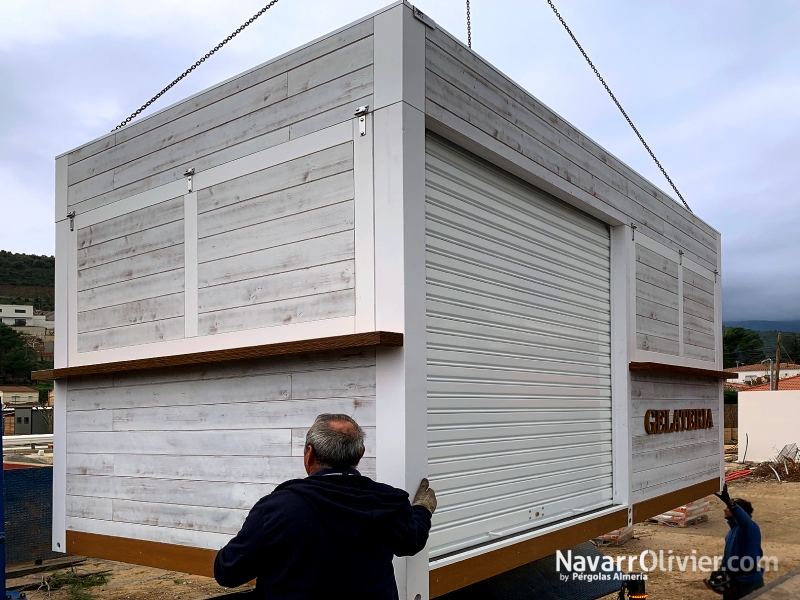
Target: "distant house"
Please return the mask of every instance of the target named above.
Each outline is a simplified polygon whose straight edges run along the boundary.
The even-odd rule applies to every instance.
[[[0,386],[0,403],[7,407],[26,404],[24,405],[34,404],[38,405],[38,396],[39,392],[33,388],[21,386]]]
[[[725,371],[738,373],[740,377],[728,381],[728,383],[760,383],[756,380],[770,377],[770,371],[769,364],[761,363],[749,365],[742,365],[735,367],[725,369]],[[800,365],[789,362],[780,364],[780,378],[783,379],[800,375]]]
[[[0,305],[0,322],[10,326],[32,326],[34,318],[32,306],[6,305]]]
[[[800,374],[785,378],[781,377],[778,383],[778,391],[795,390],[800,390]],[[741,392],[762,391],[770,391],[770,383],[766,382],[758,385],[746,386],[742,389],[738,390]]]
[[[48,433],[47,424],[38,401],[39,393],[35,389],[23,386],[0,386],[0,404],[2,404],[3,424],[3,435],[13,435],[39,433]]]

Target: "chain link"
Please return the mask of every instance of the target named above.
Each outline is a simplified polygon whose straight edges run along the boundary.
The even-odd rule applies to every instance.
[[[272,0],[231,34],[222,41],[167,86],[118,125],[112,132],[122,128],[128,124],[174,86],[178,83],[219,50],[264,13],[280,0]]]
[[[570,29],[563,18],[558,11],[551,0],[546,0],[562,24],[605,89],[646,149],[687,210],[692,211],[672,180],[632,121],[615,96]]]
[[[467,26],[468,42],[468,46],[471,50],[472,45],[471,38],[471,23],[470,4],[470,0],[466,0],[466,4]]]

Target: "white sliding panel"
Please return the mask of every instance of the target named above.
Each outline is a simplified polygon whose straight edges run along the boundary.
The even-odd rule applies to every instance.
[[[577,211],[438,138],[429,135],[426,142],[426,226],[429,473],[439,501],[429,546],[433,558],[611,505],[612,499],[610,296],[610,234],[607,225]]]
[[[368,115],[366,135],[361,135],[356,118],[207,170],[195,170],[190,188],[186,181],[174,182],[77,215],[69,238],[69,366],[256,345],[370,331],[375,329],[374,256],[374,194],[372,180],[372,118]]]

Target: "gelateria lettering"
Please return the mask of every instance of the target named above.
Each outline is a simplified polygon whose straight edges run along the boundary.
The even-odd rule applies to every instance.
[[[644,426],[646,434],[653,434],[686,431],[713,428],[714,424],[711,409],[685,409],[672,411],[668,410],[651,410],[646,411],[644,419]]]

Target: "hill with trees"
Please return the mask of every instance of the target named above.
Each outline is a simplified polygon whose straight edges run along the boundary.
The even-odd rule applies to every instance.
[[[55,258],[52,256],[20,254],[0,250],[0,285],[48,287],[54,287],[55,277]]]

